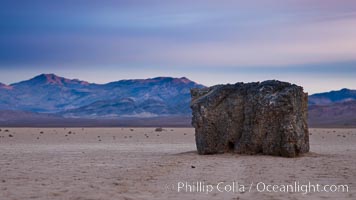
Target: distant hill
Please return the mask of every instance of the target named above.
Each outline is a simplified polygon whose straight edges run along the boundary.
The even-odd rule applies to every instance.
[[[62,117],[57,115],[51,114],[46,114],[36,113],[25,111],[4,110],[0,110],[0,122],[11,121],[15,121],[20,120],[18,121],[30,119],[35,120],[40,120],[55,119],[59,119]]]
[[[0,82],[0,89],[11,89],[11,86],[9,86]]]
[[[309,106],[309,123],[311,127],[356,127],[356,100],[351,100],[353,101],[349,101],[324,105],[313,105]]]
[[[129,117],[147,117],[181,115],[188,115],[190,112],[189,104],[190,100],[190,88],[200,88],[205,86],[196,83],[184,77],[180,78],[164,77],[160,77],[149,79],[122,80],[105,84],[96,84],[74,79],[69,79],[51,74],[41,74],[29,80],[24,81],[6,86],[7,85],[0,86],[0,110],[16,110],[43,113],[58,113],[65,117],[82,118],[106,118]]]
[[[41,74],[31,79],[8,85],[0,83],[0,125],[29,126],[63,126],[67,125],[74,126],[107,126],[140,125],[144,126],[157,125],[190,126],[191,111],[189,106],[191,98],[190,93],[190,88],[199,88],[206,87],[186,78],[159,77],[147,79],[122,80],[104,84],[97,84],[75,79],[69,79],[52,74]],[[341,90],[309,95],[309,127],[356,127],[356,90],[346,89]]]
[[[190,126],[191,116],[169,116],[161,117],[139,118],[135,118],[131,117],[107,119],[98,118],[94,119],[82,118],[65,118],[58,115],[51,114],[36,113],[25,111],[0,110],[0,126],[3,127],[125,127],[129,126],[142,127],[155,127],[159,126],[172,127],[185,127]]]
[[[322,93],[314,94],[309,96],[309,105],[328,105],[328,104],[344,102],[349,101],[356,100],[356,90],[353,90],[344,88],[344,89],[339,90],[337,91],[333,91]]]
[[[310,127],[356,127],[356,90],[346,89],[340,89],[342,90],[322,93],[316,94],[309,96],[309,123]]]

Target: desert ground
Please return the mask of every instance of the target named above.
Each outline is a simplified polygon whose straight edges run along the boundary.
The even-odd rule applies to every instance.
[[[165,128],[160,133],[153,128],[1,128],[0,135],[0,200],[44,199],[83,200],[176,199],[308,199],[356,199],[356,129],[310,129],[311,152],[297,158],[287,158],[259,155],[252,156],[248,155],[224,154],[214,155],[198,155],[196,151],[193,128]],[[303,184],[337,185],[338,190],[334,192],[326,191],[304,193],[300,191],[278,192],[270,192],[263,189],[263,185],[276,185],[280,188],[286,184],[290,185],[297,182]],[[198,182],[200,190],[190,191],[188,185],[192,186]],[[339,185],[348,185],[348,191],[340,191]],[[213,187],[212,192],[201,191],[209,185]],[[232,188],[237,188],[237,191],[227,191]]]

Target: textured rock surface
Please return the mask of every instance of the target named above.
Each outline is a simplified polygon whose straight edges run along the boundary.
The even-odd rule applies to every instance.
[[[258,153],[288,157],[294,157],[309,151],[309,136],[307,122],[307,106],[308,98],[307,93],[304,93],[302,87],[288,83],[273,80],[253,83],[237,83],[233,85],[219,85],[207,88],[197,89],[191,89],[192,100],[191,105],[193,113],[192,124],[195,128],[197,149],[199,154],[209,154],[229,152],[234,152],[244,154],[258,154]]]

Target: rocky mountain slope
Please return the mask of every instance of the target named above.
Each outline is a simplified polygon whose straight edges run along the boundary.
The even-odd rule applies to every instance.
[[[342,90],[322,93],[316,94],[309,96],[309,122],[310,126],[315,127],[356,127],[356,90],[346,89],[340,89]]]
[[[350,101],[325,105],[313,105],[309,106],[309,124],[314,127],[355,127],[356,125],[356,100],[352,100],[354,101]]]
[[[105,84],[100,84],[90,83],[76,79],[69,79],[51,74],[41,74],[31,79],[8,85],[0,83],[0,121],[12,120],[13,121],[21,121],[30,119],[31,123],[35,120],[43,120],[50,119],[58,121],[59,117],[66,118],[95,119],[142,118],[172,117],[176,116],[183,117],[186,123],[191,115],[191,110],[189,106],[191,98],[190,93],[190,88],[200,88],[205,87],[186,78],[159,77],[148,79],[121,80]],[[309,127],[323,127],[327,126],[340,127],[356,127],[356,90],[346,89],[341,90],[309,95]],[[174,121],[173,117],[169,120]],[[187,123],[187,127],[191,124]]]
[[[196,83],[184,77],[182,78],[160,77],[149,79],[124,80],[103,84],[95,84],[75,79],[68,79],[51,74],[42,74],[29,80],[24,81],[6,86],[0,87],[0,110],[18,110],[43,113],[58,113],[66,117],[94,117],[117,117],[124,116],[129,117],[142,116],[140,117],[166,115],[186,115],[190,113],[189,103],[190,101],[190,88],[196,87],[200,88],[205,86]]]
[[[309,96],[309,105],[324,105],[336,103],[345,102],[349,101],[356,100],[356,90],[353,90],[344,88],[344,89],[339,90],[337,91],[333,91],[322,93],[314,94]]]

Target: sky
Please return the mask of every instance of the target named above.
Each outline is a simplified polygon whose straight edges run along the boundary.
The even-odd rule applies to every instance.
[[[303,86],[308,93],[314,93],[347,88],[356,88],[356,1],[352,0],[188,0],[50,0],[22,1],[18,0],[0,0],[0,82],[8,84],[28,79],[42,73],[52,73],[69,78],[75,78],[97,83],[104,83],[124,79],[148,78],[162,76],[185,77],[208,86],[225,83],[260,81],[274,79],[291,82]]]

